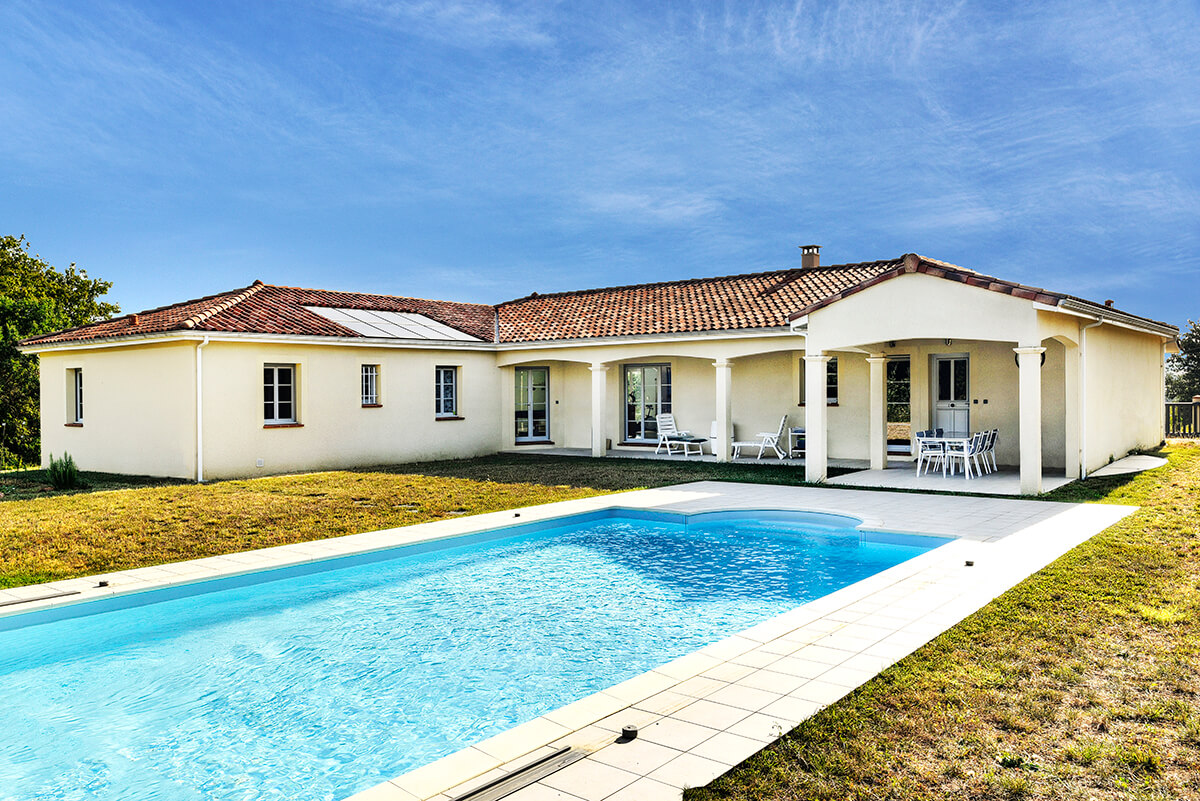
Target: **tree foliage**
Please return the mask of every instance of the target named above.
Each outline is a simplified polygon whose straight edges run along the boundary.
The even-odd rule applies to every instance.
[[[1166,393],[1168,398],[1179,401],[1190,401],[1194,395],[1200,395],[1200,321],[1189,320],[1187,329],[1182,332],[1178,339],[1181,352],[1169,356],[1167,363]]]
[[[38,364],[36,356],[21,354],[16,347],[20,340],[36,335],[79,326],[110,317],[119,312],[118,306],[99,300],[112,287],[110,282],[90,278],[73,263],[63,272],[31,253],[25,237],[1,236],[0,241],[0,466],[12,466],[37,462],[40,458],[39,395]]]

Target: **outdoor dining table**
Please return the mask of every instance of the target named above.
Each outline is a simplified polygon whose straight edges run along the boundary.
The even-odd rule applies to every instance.
[[[960,445],[964,452],[968,451],[973,434],[963,434],[955,432],[950,434],[939,437],[921,437],[920,440],[929,443],[937,443],[943,445],[944,452],[951,443]],[[942,462],[942,475],[945,476],[947,472],[947,467],[949,460],[943,457]],[[954,465],[950,465],[950,476],[956,472]],[[969,472],[964,471],[964,477],[968,479],[970,478]]]

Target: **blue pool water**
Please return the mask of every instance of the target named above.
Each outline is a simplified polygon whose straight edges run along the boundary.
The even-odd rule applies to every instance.
[[[762,513],[679,516],[616,510],[310,565],[0,619],[0,706],[8,715],[0,733],[0,799],[170,799],[341,799],[929,550],[946,540],[858,532],[849,518]]]

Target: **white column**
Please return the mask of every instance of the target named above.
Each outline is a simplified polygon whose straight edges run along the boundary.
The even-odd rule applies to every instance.
[[[732,418],[731,411],[732,389],[732,362],[726,359],[719,359],[712,364],[715,369],[715,405],[716,437],[711,444],[713,453],[719,462],[728,462],[730,459],[732,435]]]
[[[1080,383],[1079,346],[1067,344],[1064,349],[1064,411],[1065,441],[1064,454],[1065,476],[1070,479],[1080,478],[1082,457],[1081,449],[1082,437],[1082,425]]]
[[[805,480],[812,483],[823,482],[827,477],[827,447],[826,382],[827,364],[832,357],[821,354],[805,356]]]
[[[593,457],[606,457],[606,439],[605,435],[607,386],[606,377],[608,367],[601,363],[595,363],[590,366],[591,376],[591,441]]]
[[[886,369],[886,356],[881,353],[872,353],[868,357],[870,379],[869,390],[869,441],[870,469],[875,470],[882,470],[887,468]]]
[[[1040,494],[1042,489],[1041,416],[1041,359],[1045,348],[1035,346],[1023,347],[1013,349],[1018,356],[1019,370],[1019,427],[1020,493],[1030,495]]]

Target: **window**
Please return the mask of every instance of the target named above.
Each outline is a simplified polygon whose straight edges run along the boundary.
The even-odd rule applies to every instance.
[[[264,366],[264,423],[269,425],[274,424],[288,424],[296,422],[295,407],[295,365],[269,364]]]
[[[838,405],[839,400],[838,379],[838,358],[831,358],[826,364],[826,405]],[[806,386],[805,375],[806,363],[801,357],[799,375],[799,405],[805,405],[806,399]]]
[[[548,416],[548,367],[518,367],[515,371],[515,421],[514,438],[516,442],[549,441]]]
[[[454,366],[437,366],[435,370],[435,416],[440,417],[454,417],[458,416],[457,397],[457,374],[458,368]]]
[[[365,407],[370,407],[379,406],[378,383],[379,365],[361,365],[361,405]]]
[[[657,414],[672,413],[672,380],[670,364],[630,364],[624,366],[625,402],[625,442],[653,442],[657,440]]]
[[[886,378],[887,430],[888,452],[902,454],[911,453],[911,364],[908,356],[890,356],[886,364]]]
[[[70,423],[82,424],[84,419],[83,396],[83,368],[73,368],[68,370],[68,419]]]

